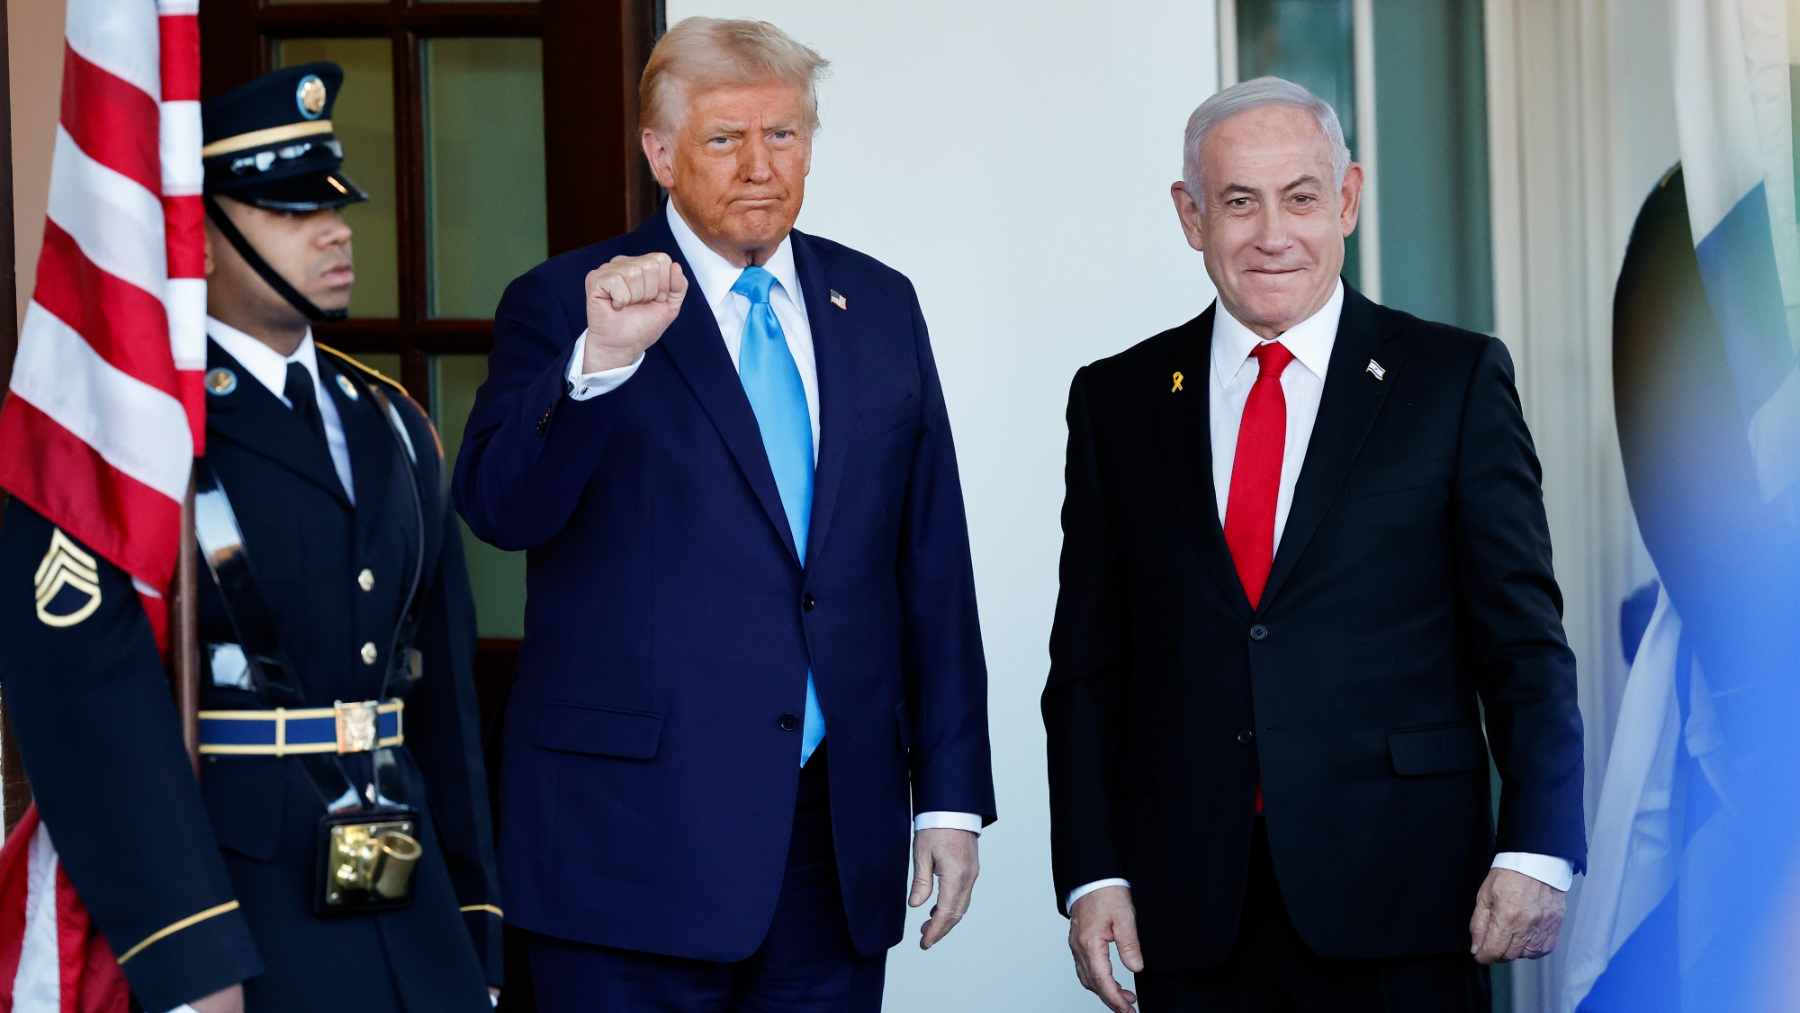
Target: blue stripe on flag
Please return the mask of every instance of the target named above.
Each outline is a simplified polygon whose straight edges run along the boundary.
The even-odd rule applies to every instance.
[[[1795,365],[1789,339],[1764,186],[1758,182],[1706,236],[1698,238],[1696,250],[1709,304],[1722,330],[1727,358],[1746,424],[1775,392]]]

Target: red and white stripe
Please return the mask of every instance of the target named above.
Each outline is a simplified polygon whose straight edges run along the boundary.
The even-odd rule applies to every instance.
[[[44,243],[7,396],[0,408],[0,485],[132,576],[160,645],[167,640],[167,598],[179,552],[181,506],[204,434],[205,301],[197,0],[68,0],[61,113],[56,139]],[[18,1013],[126,1013],[129,993],[115,958],[77,897],[33,808],[0,850],[0,1007]]]
[[[197,0],[68,0],[61,113],[55,147],[45,240],[4,407],[0,409],[0,485],[134,577],[160,642],[167,632],[166,595],[174,574],[179,541],[180,507],[204,433],[205,303]]]
[[[5,1007],[13,1013],[124,1013],[129,1007],[129,990],[105,941],[96,930],[60,865],[48,833],[34,809],[28,810],[0,852],[0,989],[4,989]]]

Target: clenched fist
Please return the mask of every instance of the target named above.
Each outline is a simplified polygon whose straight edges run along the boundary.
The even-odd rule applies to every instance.
[[[666,253],[654,253],[635,257],[618,256],[587,275],[585,283],[586,296],[587,334],[582,371],[589,373],[631,365],[643,351],[655,343],[676,318],[690,285],[683,271]]]

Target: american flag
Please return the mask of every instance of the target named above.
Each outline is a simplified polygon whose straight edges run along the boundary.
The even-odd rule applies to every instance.
[[[24,317],[8,397],[0,411],[0,486],[133,577],[160,641],[167,636],[167,595],[177,563],[181,507],[204,432],[202,374],[205,358],[198,0],[70,0],[67,10],[63,88],[44,238],[34,293]]]
[[[168,643],[168,599],[179,553],[181,509],[204,432],[205,305],[198,0],[68,0],[63,78],[44,241],[6,400],[0,408],[0,486],[132,576],[160,644]],[[0,852],[0,1005],[17,1013],[125,1013],[127,991],[120,970],[60,868],[51,840],[32,809]]]

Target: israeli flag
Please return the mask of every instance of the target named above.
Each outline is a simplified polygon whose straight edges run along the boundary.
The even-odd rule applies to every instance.
[[[1758,657],[1751,648],[1713,658],[1714,689],[1666,588],[1632,664],[1607,765],[1591,840],[1589,869],[1567,930],[1560,1013],[1576,1013],[1637,932],[1636,961],[1647,951],[1667,961],[1654,975],[1634,966],[1638,978],[1674,985],[1665,995],[1637,995],[1634,1004],[1606,1008],[1722,1009],[1690,976],[1697,960],[1731,928],[1724,920],[1739,909],[1744,884],[1729,880],[1742,860],[1743,832],[1734,802],[1733,745],[1712,705],[1720,678],[1743,680],[1743,659]],[[1796,228],[1790,60],[1787,0],[1671,0],[1671,34],[1677,121],[1689,223],[1707,306],[1716,320],[1756,487],[1764,506],[1800,497],[1800,383],[1795,340],[1800,334],[1800,229]],[[1715,590],[1695,581],[1691,565],[1674,598]],[[1765,631],[1751,629],[1739,640],[1756,639]]]
[[[1672,42],[1677,122],[1691,226],[1708,301],[1723,331],[1729,364],[1765,502],[1773,502],[1800,477],[1800,371],[1796,371],[1796,336],[1800,334],[1800,234],[1796,221],[1790,85],[1789,27],[1786,0],[1671,0]]]

